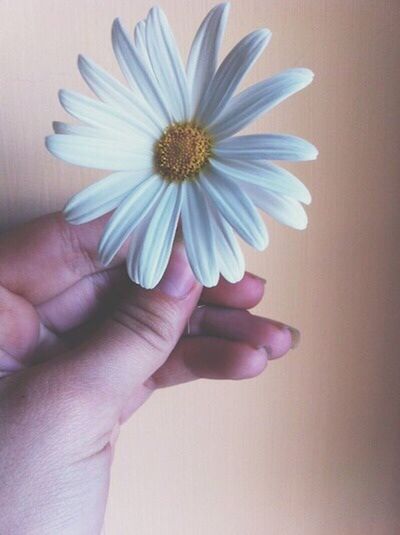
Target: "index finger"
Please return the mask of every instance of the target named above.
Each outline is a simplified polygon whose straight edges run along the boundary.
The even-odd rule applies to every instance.
[[[0,236],[0,284],[9,290],[24,297],[34,304],[39,304],[57,295],[86,276],[106,269],[97,259],[97,245],[104,226],[109,216],[104,216],[89,223],[77,226],[67,223],[60,212],[44,216],[23,225]],[[126,250],[122,249],[113,265],[121,263],[125,255]]]
[[[35,305],[39,305],[61,294],[87,276],[113,268],[122,263],[126,256],[127,244],[121,248],[111,266],[106,269],[99,261],[97,255],[97,245],[110,214],[106,215],[91,222],[79,225],[70,225],[64,218],[61,211],[41,217],[0,235],[0,284],[10,291],[22,296]],[[265,281],[247,272],[241,282],[230,284],[221,277],[218,285],[213,288],[205,288],[202,295],[202,301],[218,305],[242,308],[252,308],[262,299]]]

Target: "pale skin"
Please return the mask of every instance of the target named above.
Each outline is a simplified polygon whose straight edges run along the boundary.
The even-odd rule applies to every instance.
[[[114,449],[120,427],[157,389],[203,378],[218,379],[244,379],[257,376],[265,369],[267,362],[283,355],[294,346],[298,338],[296,331],[278,322],[250,314],[247,310],[258,304],[263,298],[265,281],[247,272],[242,282],[232,285],[223,280],[214,289],[203,289],[193,278],[181,243],[176,244],[165,277],[154,291],[143,290],[128,280],[123,263],[125,251],[121,252],[110,268],[106,269],[96,261],[96,246],[106,218],[81,226],[71,226],[64,221],[61,214],[51,214],[0,236],[0,453],[1,495],[0,505],[1,531],[5,535],[93,535],[101,532],[106,504]]]

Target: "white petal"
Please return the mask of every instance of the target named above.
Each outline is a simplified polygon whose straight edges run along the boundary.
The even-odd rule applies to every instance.
[[[158,136],[163,129],[168,124],[154,113],[140,93],[134,92],[126,87],[91,60],[81,55],[78,57],[78,67],[82,76],[88,85],[99,98],[105,102],[123,111],[125,115],[129,116],[130,122],[138,128],[146,131],[153,136]]]
[[[273,160],[302,161],[317,159],[318,151],[314,145],[307,141],[296,136],[280,134],[255,134],[257,135],[239,136],[233,137],[219,142],[213,151],[217,156],[239,160],[262,160],[260,159]]]
[[[142,98],[144,96],[140,88],[137,83],[136,77],[133,71],[135,60],[130,59],[132,44],[126,31],[117,17],[113,22],[112,29],[112,44],[114,53],[120,68],[128,83],[131,90],[135,93],[139,93]],[[137,56],[139,57],[139,51],[136,49]],[[139,60],[144,60],[141,56]]]
[[[311,200],[311,194],[304,184],[296,177],[288,171],[269,162],[244,161],[221,159],[220,160],[212,159],[210,162],[212,167],[231,179],[242,181],[259,186],[267,190],[286,195],[306,204],[310,204]]]
[[[281,102],[293,94],[299,91],[309,85],[313,79],[314,75],[309,69],[299,68],[289,69],[277,75],[256,84],[231,99],[226,107],[214,123],[208,126],[208,130],[212,133],[215,138],[222,139],[231,136],[240,130],[244,128],[255,119]]]
[[[76,135],[86,137],[90,137],[100,139],[115,139],[115,132],[109,129],[94,127],[86,125],[78,124],[68,124],[63,122],[57,121],[53,121],[53,129],[56,134],[72,135]]]
[[[207,89],[214,75],[216,69],[219,51],[225,29],[230,7],[228,3],[224,3],[216,6],[209,12],[201,24],[196,34],[189,54],[186,68],[189,90],[191,98],[191,105],[192,113],[195,112],[202,95]]]
[[[152,69],[147,49],[146,40],[146,22],[143,20],[137,23],[135,27],[134,34],[134,43],[138,54],[144,63],[148,66],[151,71]]]
[[[279,222],[290,227],[300,230],[306,229],[308,220],[307,215],[302,205],[297,201],[291,198],[271,192],[269,192],[257,186],[248,184],[244,188],[257,206]]]
[[[148,55],[161,92],[164,96],[169,109],[175,121],[183,121],[188,119],[189,115],[189,105],[188,90],[185,71],[182,62],[174,37],[169,25],[167,18],[162,10],[158,7],[153,7],[150,11],[146,20],[146,42]]]
[[[196,119],[202,124],[207,125],[212,123],[222,111],[244,76],[256,60],[267,44],[270,38],[271,34],[268,30],[256,30],[241,40],[228,55],[221,64],[209,85],[200,102],[199,107],[196,113]]]
[[[55,134],[46,137],[45,143],[48,150],[55,156],[67,162],[77,165],[88,167],[118,171],[128,170],[147,169],[153,165],[152,161],[153,157],[151,152],[145,152],[127,144],[122,144],[120,140],[116,141],[109,139],[98,139],[75,135],[67,135]]]
[[[220,271],[223,276],[228,282],[235,283],[239,281],[243,278],[245,271],[245,263],[243,254],[231,226],[223,218],[216,209],[212,209],[212,224],[214,229],[219,266]]]
[[[162,121],[167,123],[171,122],[172,117],[166,105],[163,93],[155,82],[154,77],[135,49],[125,30],[118,19],[113,22],[112,33],[112,40],[115,54],[122,70],[130,83],[136,85],[150,106],[162,119]]]
[[[151,176],[152,170],[146,171],[131,171],[114,173],[92,184],[72,197],[65,206],[64,211],[64,215],[67,221],[74,224],[80,224],[88,222],[105,214],[117,207],[134,187],[139,182]]]
[[[148,211],[145,217],[137,224],[129,237],[129,246],[127,258],[127,269],[129,277],[133,280],[132,275],[132,261],[129,257],[134,253],[135,249],[139,248],[143,242],[145,238],[148,227],[153,215],[157,209],[157,206],[153,204],[153,205]]]
[[[212,225],[210,211],[204,195],[197,182],[185,182],[183,186],[185,190],[185,194],[182,206],[182,227],[186,252],[191,267],[198,281],[203,285],[207,287],[211,287],[217,284],[219,277],[219,272],[214,231]]]
[[[163,192],[159,202],[151,217],[143,238],[139,241],[131,241],[127,262],[129,275],[132,280],[145,288],[150,289],[155,287],[163,276],[169,260],[180,214],[182,201],[182,189],[179,184],[170,183]]]
[[[152,178],[144,180],[137,185],[114,213],[106,226],[98,247],[98,251],[101,262],[105,265],[108,265],[125,241],[135,228],[146,216],[151,209],[160,198],[165,189],[167,183],[156,174]]]
[[[202,172],[198,181],[216,208],[241,237],[247,242],[258,250],[264,250],[268,243],[268,238],[266,229],[264,223],[252,202],[245,192],[240,189],[234,182],[214,170]]]
[[[131,119],[129,114],[122,112],[118,109],[100,101],[95,100],[75,92],[64,90],[60,90],[59,95],[60,103],[69,114],[90,125],[111,130],[132,140],[139,143],[141,141],[149,143],[150,139],[153,143],[156,139],[154,134],[147,133],[139,127],[137,121]]]

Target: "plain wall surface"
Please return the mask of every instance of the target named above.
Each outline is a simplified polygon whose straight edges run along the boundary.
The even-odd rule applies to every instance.
[[[313,85],[271,111],[250,130],[284,132],[301,135],[319,145],[320,155],[318,161],[287,166],[309,185],[313,195],[308,230],[302,233],[268,222],[272,242],[264,254],[246,249],[248,269],[268,279],[265,299],[256,312],[291,323],[302,331],[301,347],[280,361],[272,362],[261,378],[240,383],[198,382],[159,392],[123,428],[117,449],[105,526],[106,535],[366,535],[395,535],[400,532],[399,484],[400,332],[399,302],[400,226],[399,44],[400,2],[379,0],[234,0],[223,50],[227,51],[243,34],[263,25],[273,30],[273,40],[246,80],[247,85],[288,67],[305,66],[317,73]],[[61,208],[69,196],[105,173],[72,167],[48,155],[42,139],[51,131],[51,120],[67,118],[57,100],[57,89],[64,87],[89,94],[76,68],[76,56],[80,51],[120,77],[111,49],[110,36],[111,21],[117,16],[130,28],[145,15],[152,2],[140,0],[0,0],[0,222],[3,229],[41,214]],[[162,0],[184,54],[199,23],[212,3],[207,1]]]

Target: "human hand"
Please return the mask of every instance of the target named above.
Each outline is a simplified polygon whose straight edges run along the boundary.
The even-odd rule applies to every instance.
[[[0,467],[2,490],[0,505],[1,533],[5,535],[55,534],[92,535],[100,532],[105,511],[113,452],[120,425],[157,389],[200,378],[241,379],[252,377],[262,372],[269,360],[283,355],[297,342],[298,332],[282,324],[252,315],[247,310],[261,301],[264,289],[264,281],[250,274],[233,286],[222,279],[216,288],[202,289],[192,275],[181,244],[175,246],[167,271],[157,290],[147,291],[135,285],[126,278],[122,250],[111,268],[105,269],[96,262],[96,247],[105,218],[77,227],[68,225],[58,213],[38,219],[0,237]],[[184,333],[190,317],[190,333]]]

